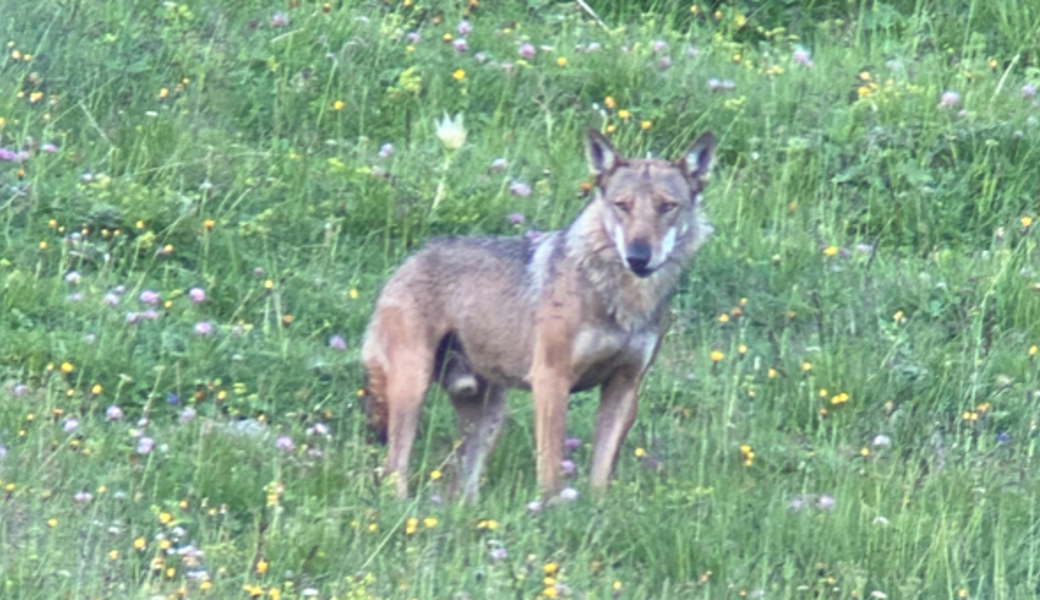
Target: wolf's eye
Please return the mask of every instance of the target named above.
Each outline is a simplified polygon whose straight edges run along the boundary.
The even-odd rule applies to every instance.
[[[630,210],[629,206],[626,202],[622,201],[614,202],[614,207],[618,210],[626,213]]]
[[[672,212],[678,208],[678,203],[672,202],[666,202],[659,205],[658,209],[661,214],[666,214]]]

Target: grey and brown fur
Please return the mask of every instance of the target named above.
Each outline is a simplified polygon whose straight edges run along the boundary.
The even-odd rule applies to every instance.
[[[569,393],[599,386],[601,399],[596,419],[590,477],[593,490],[606,490],[621,445],[635,418],[638,388],[657,351],[664,332],[663,317],[685,266],[711,230],[701,214],[700,197],[714,155],[715,137],[706,132],[674,162],[655,159],[622,159],[603,135],[593,131],[588,134],[587,157],[596,182],[593,198],[568,228],[533,238],[459,237],[434,240],[402,264],[382,289],[361,351],[371,403],[370,424],[389,445],[385,471],[395,477],[398,496],[407,496],[407,469],[424,395],[433,380],[443,384],[456,410],[461,444],[457,449],[456,485],[467,500],[476,498],[482,468],[502,429],[507,388],[531,389],[534,401],[538,485],[546,495],[559,491]]]

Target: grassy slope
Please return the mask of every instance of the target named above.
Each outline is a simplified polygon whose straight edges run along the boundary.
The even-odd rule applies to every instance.
[[[1020,219],[1037,217],[1039,107],[1019,90],[1040,81],[1036,9],[1023,2],[966,3],[950,12],[924,2],[845,13],[841,6],[764,4],[751,13],[729,4],[714,16],[671,3],[598,7],[611,23],[634,23],[605,32],[569,2],[529,12],[485,3],[472,17],[466,54],[440,40],[463,16],[452,2],[421,11],[394,3],[299,4],[279,27],[267,2],[69,2],[45,1],[7,6],[0,30],[1,146],[31,152],[23,163],[0,162],[0,504],[0,586],[12,598],[197,596],[234,597],[257,591],[356,598],[532,597],[544,592],[544,563],[559,564],[561,593],[575,597],[864,597],[881,590],[891,598],[1022,598],[1040,583],[1036,502],[1036,364],[1028,349],[1040,339],[1036,233]],[[706,128],[721,137],[719,165],[705,200],[717,234],[697,260],[675,305],[676,323],[652,373],[610,497],[528,512],[534,493],[530,405],[520,393],[476,509],[429,502],[443,482],[427,480],[450,453],[454,416],[441,397],[429,402],[414,464],[422,483],[416,503],[397,504],[373,481],[380,450],[367,444],[353,394],[361,383],[355,352],[374,297],[393,264],[429,235],[560,228],[580,209],[583,130],[608,125],[627,154],[673,154]],[[468,146],[447,159],[431,124],[445,112],[465,112]],[[585,394],[572,401],[571,433],[588,441],[596,398]],[[126,324],[143,290],[159,291],[158,319]],[[242,435],[229,422],[260,416],[265,435]],[[165,552],[161,541],[205,551],[201,559]],[[812,49],[812,68],[791,62],[798,42]],[[527,40],[538,49],[534,59],[521,62],[516,49]],[[580,493],[588,450],[575,450]],[[126,413],[122,421],[106,422],[105,409],[114,403]],[[117,285],[127,288],[115,308],[102,301]],[[710,78],[732,79],[732,91],[709,90]],[[332,438],[306,434],[315,422],[330,425]],[[135,452],[142,434],[159,445],[149,454]],[[513,180],[532,187],[529,198],[509,194]],[[955,107],[938,107],[946,89],[960,93]],[[348,340],[345,352],[327,347],[333,334]],[[205,289],[205,303],[189,302],[191,287]],[[605,120],[599,110],[608,95],[617,103]],[[442,184],[447,193],[435,212],[430,202]],[[198,414],[189,424],[178,420],[188,405]],[[496,156],[508,159],[505,172],[489,168]],[[282,434],[294,442],[290,452],[275,447]],[[773,27],[792,23],[800,40]],[[408,50],[407,31],[422,35]]]

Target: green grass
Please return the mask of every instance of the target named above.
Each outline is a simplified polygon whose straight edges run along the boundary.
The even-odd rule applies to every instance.
[[[1012,0],[704,3],[656,1],[590,2],[607,30],[573,2],[484,2],[472,13],[465,54],[441,40],[463,19],[463,2],[301,2],[295,7],[248,0],[77,2],[45,0],[5,5],[0,26],[0,147],[27,155],[0,167],[0,597],[24,599],[198,597],[225,598],[534,598],[551,588],[569,598],[1026,598],[1040,586],[1037,433],[1040,255],[1033,219],[1040,218],[1040,105],[1025,86],[1040,84],[1040,7]],[[605,128],[624,154],[671,156],[708,128],[720,138],[718,164],[704,200],[716,233],[695,260],[673,305],[675,321],[648,381],[609,496],[596,501],[585,488],[595,395],[572,399],[568,432],[585,443],[573,451],[579,499],[535,511],[532,409],[525,393],[510,397],[511,418],[474,507],[433,501],[449,475],[455,416],[441,393],[430,394],[413,461],[415,500],[398,503],[376,477],[383,449],[368,443],[356,391],[363,383],[356,352],[378,289],[396,263],[432,235],[541,231],[564,226],[582,207],[584,131]],[[433,122],[445,114],[465,114],[467,144],[455,154],[440,147]],[[811,51],[812,68],[791,59],[799,44]],[[558,566],[555,589],[543,582],[548,563]],[[733,81],[733,90],[709,90],[712,78]],[[531,186],[527,198],[509,193],[513,181]],[[517,53],[526,40],[538,51],[526,62]],[[151,308],[138,299],[147,289],[160,297]],[[940,106],[945,91],[960,94],[955,106]]]

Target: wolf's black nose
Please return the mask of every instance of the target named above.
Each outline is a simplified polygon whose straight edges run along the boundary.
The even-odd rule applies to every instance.
[[[652,255],[651,247],[645,242],[637,241],[630,244],[626,249],[626,260],[631,271],[639,276],[644,277],[650,274],[652,270],[648,268]]]

